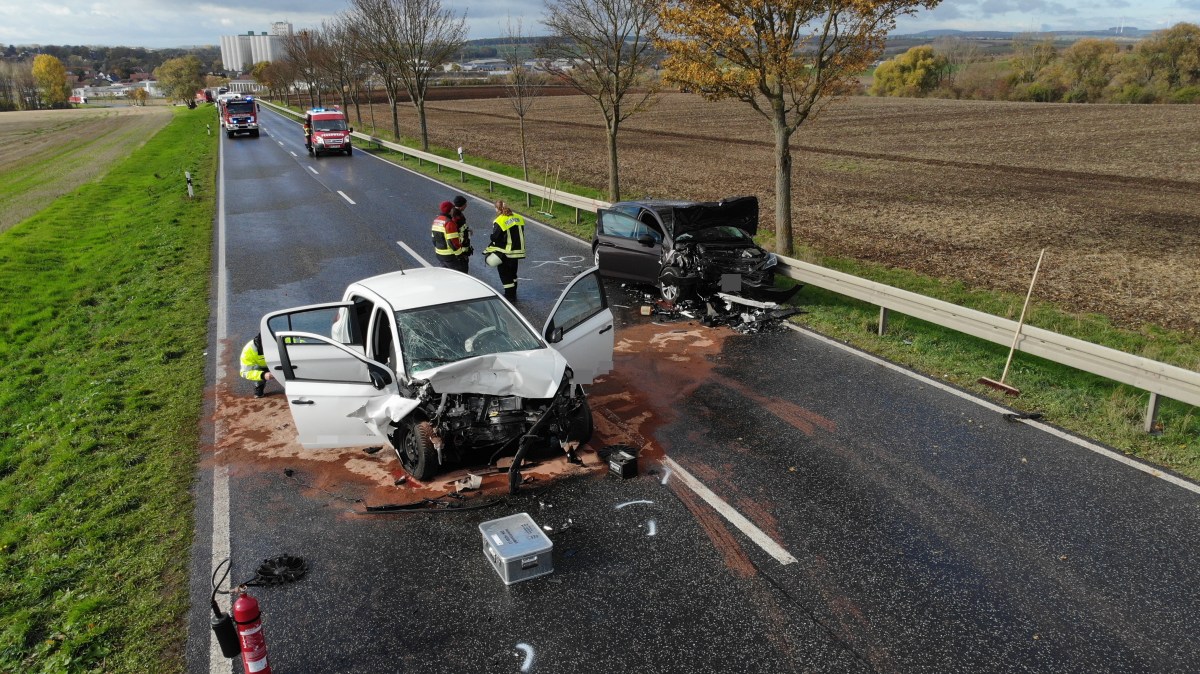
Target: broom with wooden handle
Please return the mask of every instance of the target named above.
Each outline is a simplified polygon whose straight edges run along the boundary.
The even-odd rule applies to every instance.
[[[1002,391],[1008,395],[1019,396],[1020,390],[1004,382],[1010,367],[1017,343],[1019,339],[1028,306],[1045,251],[1043,247],[1039,257],[1022,310],[1002,375],[999,381],[993,380],[985,377],[979,379],[978,383],[983,384]]]

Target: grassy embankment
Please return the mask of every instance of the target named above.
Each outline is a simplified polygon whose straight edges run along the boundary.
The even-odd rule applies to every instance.
[[[1020,398],[1007,397],[976,382],[981,376],[999,380],[1009,349],[899,314],[891,314],[887,335],[877,336],[878,308],[809,286],[794,299],[807,312],[794,321],[813,330],[1022,411],[1043,413],[1045,421],[1200,481],[1200,412],[1195,407],[1163,399],[1158,417],[1162,428],[1154,435],[1145,434],[1142,423],[1149,393],[1027,355],[1016,354],[1006,381],[1022,389]],[[1028,324],[1188,369],[1200,369],[1200,345],[1194,336],[1149,325],[1138,331],[1115,328],[1104,316],[1077,316],[1035,299],[1029,308]],[[796,258],[963,306],[1017,320],[1025,296],[981,291],[901,270],[825,256],[814,250],[799,250]],[[487,182],[415,160],[387,150],[371,150],[461,189],[489,199],[503,198],[517,204],[525,203],[525,194],[497,186],[489,192]],[[538,218],[589,242],[594,230],[594,216],[584,212],[576,225],[574,208],[556,207],[554,219]],[[468,154],[467,164],[520,178],[521,168]],[[564,182],[559,187],[563,191],[605,200],[606,196],[601,189]],[[759,241],[769,248],[773,242],[772,223],[764,223]],[[431,154],[457,160],[454,148],[430,147]],[[536,173],[530,182],[551,184],[556,178]],[[535,194],[527,214],[541,209],[542,199]],[[402,137],[400,143],[417,149],[418,139]],[[637,198],[635,186],[627,188],[627,198]],[[390,140],[387,130],[375,135]]]
[[[193,511],[189,488],[195,473],[204,372],[217,137],[206,134],[210,111],[177,109],[171,123],[94,182],[85,184],[0,236],[0,306],[6,319],[0,329],[0,511],[5,512],[0,542],[0,671],[181,671]],[[183,171],[191,171],[197,188],[196,199],[187,199]]]

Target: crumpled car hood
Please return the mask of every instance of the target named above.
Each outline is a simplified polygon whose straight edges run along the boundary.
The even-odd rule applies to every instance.
[[[415,373],[416,378],[428,380],[436,393],[459,394],[513,395],[525,398],[542,399],[555,397],[567,366],[565,358],[552,348],[536,350],[498,353],[475,357]]]
[[[672,208],[672,221],[670,225],[674,239],[686,233],[722,225],[733,226],[743,230],[752,236],[757,232],[759,210],[757,196],[743,196],[716,202],[701,202]]]

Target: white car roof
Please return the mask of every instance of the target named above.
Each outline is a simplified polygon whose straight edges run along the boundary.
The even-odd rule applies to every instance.
[[[399,272],[394,272],[365,279],[352,284],[347,291],[347,295],[353,293],[356,287],[361,287],[377,295],[388,302],[395,310],[399,311],[467,300],[499,296],[495,290],[480,280],[450,269],[434,267],[423,267]]]

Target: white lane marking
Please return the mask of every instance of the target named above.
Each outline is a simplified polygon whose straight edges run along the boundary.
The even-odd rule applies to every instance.
[[[419,262],[421,264],[426,267],[431,267],[431,264],[425,260],[410,247],[402,241],[395,242],[400,246]]]
[[[219,157],[218,202],[217,206],[219,246],[217,268],[217,308],[215,361],[216,385],[213,390],[214,430],[214,447],[224,431],[220,413],[220,398],[217,394],[224,386],[226,372],[225,363],[225,343],[228,332],[227,318],[228,308],[228,282],[226,253],[227,247],[225,205],[224,158],[224,144],[220,142]],[[214,459],[212,508],[211,575],[215,575],[218,565],[231,555],[229,502],[229,482],[228,467]],[[210,633],[209,664],[210,674],[229,674],[229,662],[224,656],[214,633]]]
[[[298,155],[293,151],[289,151],[292,156],[294,157],[298,157]]]
[[[315,175],[319,175],[318,171],[316,171],[313,167],[309,166],[307,168]]]
[[[614,509],[620,510],[628,506],[638,504],[652,504],[655,502],[648,500],[634,500],[618,504]]]
[[[339,190],[336,192],[340,195],[348,202],[352,205],[356,205],[356,202],[354,201],[347,195],[343,191]]]
[[[647,521],[647,535],[652,537],[656,535],[657,531],[657,527],[656,520],[651,519]]]
[[[926,376],[912,371],[824,336],[786,322],[785,325],[794,331],[830,345],[915,379],[965,400],[975,403],[989,410],[1003,414],[1011,413],[1011,410],[962,391]],[[1200,495],[1200,486],[1132,459],[1128,457],[1035,420],[1019,419],[1017,421],[1039,429],[1088,450]]]
[[[783,565],[795,563],[796,558],[718,496],[671,458],[667,456],[664,461],[683,483],[761,548]]]
[[[282,147],[284,146],[283,142],[277,140],[277,144]]]
[[[531,671],[534,660],[534,649],[528,643],[517,643],[515,648],[523,652],[525,656],[522,664],[520,670],[523,673],[527,673]]]

